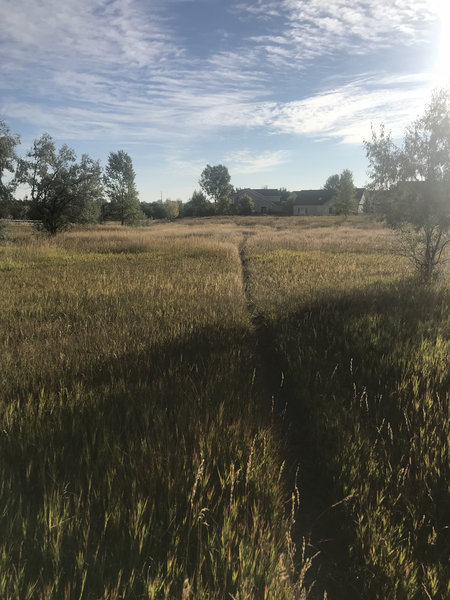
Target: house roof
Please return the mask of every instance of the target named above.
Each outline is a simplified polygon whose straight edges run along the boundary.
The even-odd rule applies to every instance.
[[[295,202],[294,200],[294,205],[306,206],[320,206],[324,204],[332,199],[334,195],[334,191],[328,190],[320,189],[318,190],[302,190],[297,192],[293,192],[297,195]]]
[[[263,188],[261,189],[253,189],[252,191],[256,192],[264,196],[280,196],[280,190],[276,189],[273,189]]]
[[[293,193],[297,195],[295,200],[293,205],[302,206],[321,206],[332,200],[335,194],[334,190],[319,189],[317,190],[303,190]],[[365,190],[365,188],[355,188],[355,195],[358,202],[360,201]]]
[[[269,189],[265,188],[261,189],[243,188],[245,189],[240,189],[235,192],[235,195],[239,197],[246,194],[250,195],[257,196],[264,198],[269,198],[273,200],[275,198],[279,200],[280,196],[280,191],[277,189]]]

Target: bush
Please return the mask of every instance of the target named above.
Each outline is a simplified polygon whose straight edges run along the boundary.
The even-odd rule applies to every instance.
[[[8,238],[8,229],[6,223],[2,220],[0,220],[0,243],[6,241]]]

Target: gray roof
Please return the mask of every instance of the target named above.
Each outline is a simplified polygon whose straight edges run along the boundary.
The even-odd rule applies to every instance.
[[[296,200],[294,201],[294,205],[301,206],[321,206],[332,200],[335,194],[334,190],[319,189],[317,190],[302,190],[297,192],[293,192],[296,196]],[[366,188],[355,188],[356,200],[359,202]]]
[[[316,206],[320,206],[324,204],[332,199],[334,195],[334,191],[321,189],[319,190],[302,190],[298,192],[294,192],[297,196],[295,202],[294,200],[294,205],[299,205]]]
[[[273,189],[263,188],[261,189],[253,189],[253,191],[265,196],[279,196],[280,194],[280,190],[276,189]]]
[[[251,194],[264,197],[268,197],[272,199],[275,198],[280,199],[280,191],[277,189],[268,189],[266,188],[260,189],[244,188],[242,189],[236,190],[235,195],[237,196],[241,196],[245,194]]]

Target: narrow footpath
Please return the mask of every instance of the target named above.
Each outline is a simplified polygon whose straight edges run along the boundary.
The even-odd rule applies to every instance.
[[[287,488],[291,489],[298,469],[300,494],[300,506],[294,533],[294,541],[298,549],[302,548],[303,538],[307,539],[307,549],[310,556],[318,553],[306,578],[308,584],[315,582],[312,594],[308,596],[308,600],[322,600],[326,591],[328,600],[359,600],[360,596],[357,591],[348,587],[343,570],[342,557],[346,555],[345,547],[346,543],[331,526],[334,520],[330,518],[332,511],[340,510],[340,505],[334,506],[326,503],[326,487],[331,486],[318,471],[313,450],[305,439],[298,407],[295,406],[295,393],[287,375],[286,379],[281,359],[275,350],[274,335],[270,324],[259,311],[252,298],[250,274],[248,267],[247,242],[254,232],[244,231],[239,250],[243,291],[254,331],[256,368],[255,381],[263,396],[272,402],[283,438],[283,444],[287,468],[285,472]]]

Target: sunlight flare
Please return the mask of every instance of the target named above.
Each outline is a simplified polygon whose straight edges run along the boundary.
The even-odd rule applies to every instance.
[[[434,84],[436,87],[440,87],[450,84],[450,70],[449,66],[450,54],[450,5],[447,0],[440,0],[439,5],[440,30],[438,50],[434,71]]]

